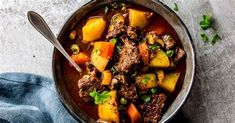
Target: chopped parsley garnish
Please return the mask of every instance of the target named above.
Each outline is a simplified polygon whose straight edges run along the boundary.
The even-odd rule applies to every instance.
[[[133,79],[137,74],[136,70],[131,76]]]
[[[148,84],[147,83],[150,79],[151,78],[147,75],[145,75],[142,80],[141,82],[144,84]]]
[[[127,9],[127,8],[125,3],[121,3],[121,7],[122,6],[121,10],[126,11]]]
[[[118,43],[117,42],[117,38],[113,38],[109,40],[111,41],[110,42],[114,44]]]
[[[212,36],[211,43],[212,45],[216,45],[214,44],[216,43],[218,39],[222,39],[217,35],[219,34],[215,34]]]
[[[109,7],[107,5],[104,9],[104,14],[107,14],[109,10]]]
[[[208,36],[203,32],[201,32],[200,35],[201,39],[205,42],[209,41],[208,40]]]
[[[95,90],[91,92],[90,91],[89,95],[94,98],[94,103],[97,104],[101,104],[105,102],[105,100],[106,102],[109,97],[110,97],[110,93],[108,91],[104,91],[101,93],[99,93]]]
[[[151,99],[152,98],[148,95],[143,95],[142,97],[141,95],[141,99],[144,103],[148,103]]]
[[[152,94],[153,94],[157,93],[157,89],[155,88],[153,88],[150,90]]]
[[[151,50],[155,50],[160,48],[160,46],[158,45],[150,45],[149,48]]]
[[[113,2],[112,4],[111,2],[111,6],[115,9],[117,9],[119,6],[117,2]]]
[[[99,55],[101,53],[100,49],[96,49],[95,52],[96,53]]]
[[[211,27],[212,23],[211,15],[204,15],[203,14],[202,19],[199,24],[200,24],[200,27],[204,30],[205,30],[210,27]]]
[[[118,71],[112,66],[110,69],[110,70],[112,73],[113,74],[114,74]]]
[[[122,48],[121,50],[121,47],[117,45],[116,47],[118,52],[121,52]]]
[[[179,9],[177,4],[175,2],[173,8],[174,11],[178,11]]]
[[[166,51],[166,53],[168,57],[172,57],[174,53],[174,51],[173,50],[170,50]]]

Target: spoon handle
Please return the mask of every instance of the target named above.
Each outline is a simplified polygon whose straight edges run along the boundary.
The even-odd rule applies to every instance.
[[[29,21],[34,28],[39,32],[49,41],[66,57],[76,69],[78,72],[82,72],[82,70],[71,58],[65,50],[61,45],[60,43],[52,32],[51,30],[45,21],[38,13],[31,11],[30,10],[27,14],[28,18]]]

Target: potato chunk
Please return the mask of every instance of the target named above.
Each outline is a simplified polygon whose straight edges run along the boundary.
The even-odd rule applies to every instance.
[[[110,71],[111,70],[106,70],[102,72],[102,76],[101,77],[102,81],[101,84],[104,85],[109,85],[110,84],[112,79],[112,75]]]
[[[93,18],[89,18],[85,25],[84,25],[82,29],[83,39],[84,43],[88,43],[96,40],[100,38],[101,38],[102,35],[104,31],[106,26],[106,22],[103,19],[103,17],[91,17]]]
[[[157,49],[156,54],[156,55],[152,60],[151,58],[150,65],[151,67],[164,68],[166,68],[170,66],[170,61],[166,53],[163,51],[159,49]]]
[[[119,122],[119,115],[118,108],[116,100],[117,94],[116,96],[116,91],[114,90],[109,92],[110,96],[109,100],[108,98],[107,101],[103,103],[98,105],[98,115],[100,119],[108,122],[117,122],[115,123]]]
[[[147,27],[148,21],[148,19],[151,15],[151,13],[147,12],[134,9],[129,9],[129,23],[131,27],[135,27],[144,28],[146,25]]]
[[[147,73],[149,74],[144,74],[136,76],[136,83],[138,87],[142,90],[144,90],[155,87],[157,86],[157,82],[156,75],[153,73]]]
[[[175,89],[176,84],[179,78],[180,74],[179,72],[175,72],[177,73],[173,73],[165,74],[165,76],[162,82],[159,82],[158,85],[162,88],[170,92],[173,92]]]

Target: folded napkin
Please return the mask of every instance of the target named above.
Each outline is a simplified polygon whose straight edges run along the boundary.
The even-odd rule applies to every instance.
[[[54,82],[50,79],[35,75],[23,73],[5,73],[0,75],[0,123],[57,123],[75,123],[77,122],[68,112],[65,108],[60,101],[55,89]]]

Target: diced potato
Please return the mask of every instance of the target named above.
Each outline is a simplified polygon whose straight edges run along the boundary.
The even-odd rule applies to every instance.
[[[84,43],[88,43],[96,40],[100,38],[101,38],[102,35],[104,31],[106,26],[106,22],[103,19],[103,17],[91,17],[93,18],[89,18],[85,25],[84,25],[82,29],[83,39]]]
[[[112,75],[110,71],[111,70],[106,70],[102,72],[102,74],[101,79],[102,77],[101,81],[102,80],[101,84],[104,85],[109,85],[112,79]]]
[[[156,35],[154,34],[148,34],[147,33],[146,38],[149,44],[151,44],[151,45],[155,43]]]
[[[156,54],[156,55],[152,60],[151,58],[150,65],[151,67],[164,68],[166,68],[170,66],[170,61],[166,53],[160,49],[157,49]]]
[[[175,72],[177,73],[172,73],[166,74],[163,80],[163,82],[158,83],[159,86],[164,89],[170,92],[173,92],[175,89],[176,84],[179,78],[180,74],[179,72]]]
[[[149,73],[147,74],[143,74],[136,77],[141,82],[138,82],[138,87],[142,90],[144,90],[155,87],[157,86],[157,82],[156,75],[153,73]]]
[[[114,44],[110,42],[96,42],[95,41],[94,46],[91,56],[91,61],[94,66],[101,72],[103,72],[105,68],[108,63],[110,58],[112,57],[114,48]]]
[[[129,9],[129,23],[131,27],[135,27],[144,28],[146,25],[147,27],[148,21],[148,17],[149,13],[147,12],[134,9]]]
[[[114,90],[109,92],[110,96],[109,100],[108,98],[107,101],[103,103],[98,105],[98,115],[100,119],[108,122],[117,122],[115,123],[119,122],[119,115],[118,108],[116,100],[117,95],[115,94],[118,93]]]
[[[163,70],[157,70],[158,83],[162,83],[164,78],[164,74]]]
[[[129,103],[131,104],[128,106],[127,112],[130,118],[132,123],[139,123],[141,119],[141,114],[140,113],[133,103]]]

